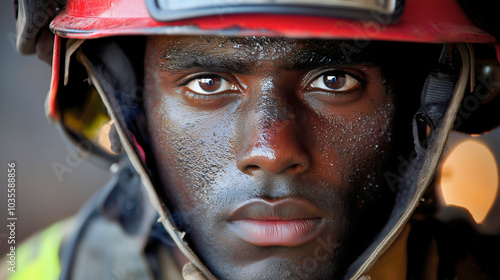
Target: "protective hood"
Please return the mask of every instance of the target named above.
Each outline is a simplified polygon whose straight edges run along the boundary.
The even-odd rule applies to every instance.
[[[424,88],[421,108],[415,117],[413,125],[415,150],[411,157],[400,163],[406,167],[400,169],[399,174],[387,174],[386,179],[390,180],[392,187],[397,188],[396,202],[388,221],[363,254],[350,266],[344,279],[358,279],[366,274],[377,260],[395,240],[408,222],[412,214],[419,204],[423,195],[431,181],[443,150],[449,133],[453,126],[456,115],[471,75],[472,56],[469,47],[463,43],[445,48],[456,48],[461,66],[457,77],[453,81],[440,80],[436,72],[429,75]],[[110,39],[99,43],[87,42],[80,40],[56,41],[56,47],[61,47],[65,56],[54,62],[66,65],[66,72],[74,65],[83,65],[90,82],[90,87],[95,89],[102,100],[116,131],[124,150],[141,178],[152,204],[159,214],[158,222],[161,222],[176,244],[191,262],[186,268],[186,272],[203,275],[207,279],[216,279],[190,247],[185,238],[186,234],[177,227],[169,210],[165,205],[152,182],[152,174],[145,156],[146,143],[142,143],[141,116],[129,108],[139,108],[137,104],[128,104],[123,93],[140,87],[133,65],[119,44]],[[65,94],[64,89],[59,89],[59,104]],[[422,123],[432,129],[430,134],[426,134],[426,129],[422,129]],[[64,85],[64,78],[54,77],[58,80]]]

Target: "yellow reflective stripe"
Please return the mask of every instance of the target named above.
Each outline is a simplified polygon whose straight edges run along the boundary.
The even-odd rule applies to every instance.
[[[59,256],[58,253],[64,230],[64,223],[60,222],[53,225],[41,233],[39,237],[35,238],[20,246],[16,251],[16,272],[9,272],[7,280],[18,280],[35,279],[46,280],[58,279],[60,272]]]

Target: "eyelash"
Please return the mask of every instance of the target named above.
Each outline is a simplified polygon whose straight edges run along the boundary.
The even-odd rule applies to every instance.
[[[227,97],[233,94],[233,91],[225,91],[217,93],[209,94],[197,93],[191,89],[187,88],[187,85],[192,82],[200,79],[207,78],[219,77],[227,82],[234,84],[236,88],[240,89],[241,87],[239,82],[236,78],[224,73],[203,72],[187,76],[179,79],[179,87],[183,87],[183,93],[187,99],[195,101],[197,100],[201,102],[214,102],[217,100],[225,99],[222,97]]]
[[[366,80],[355,74],[350,71],[333,69],[329,69],[315,75],[313,79],[306,79],[309,80],[305,89],[309,91],[314,90],[319,90],[333,95],[338,94],[349,94],[355,92],[358,87],[364,88],[368,84]],[[352,89],[344,90],[346,91],[338,90],[340,91],[326,89],[317,87],[313,87],[312,84],[323,77],[329,73],[332,73],[337,76],[344,75],[351,78],[356,80],[360,85],[354,85]],[[196,73],[195,75],[184,77],[180,82],[179,86],[185,87],[191,82],[205,78],[219,77],[225,81],[231,83],[238,89],[242,88],[241,87],[238,82],[234,81],[235,79],[232,77],[227,77],[227,74],[223,74],[210,72],[206,72],[204,73]],[[185,89],[185,92],[188,98],[193,99],[209,99],[219,97],[221,97],[230,93],[226,91],[209,94],[198,93],[190,89]]]
[[[224,73],[219,73],[207,72],[205,73],[197,73],[193,75],[190,75],[181,79],[180,78],[180,82],[179,86],[184,87],[186,86],[193,81],[205,78],[212,78],[219,77],[224,80],[233,84],[238,88],[240,88],[240,85],[236,78],[228,74]]]
[[[199,79],[206,77],[221,76],[216,74],[210,73],[198,73],[194,75],[189,75],[180,79],[179,84],[179,86],[185,86],[194,80]]]
[[[348,71],[340,69],[328,69],[316,75],[315,74],[313,79],[308,79],[306,90],[318,90],[318,88],[316,87],[311,86],[314,82],[323,77],[329,73],[333,73],[336,75],[343,75],[348,76],[354,79],[358,82],[359,82],[361,88],[365,88],[368,83],[366,80],[355,74],[350,71]],[[348,94],[355,90],[356,90],[356,85],[353,90],[339,91],[322,89],[323,91],[327,91],[333,94]]]

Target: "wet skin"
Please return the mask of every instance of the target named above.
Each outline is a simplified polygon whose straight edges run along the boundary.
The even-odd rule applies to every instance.
[[[187,231],[190,242],[206,265],[220,279],[321,279],[340,278],[357,255],[361,253],[386,220],[392,206],[392,195],[389,188],[383,184],[383,171],[386,167],[395,111],[393,98],[386,86],[381,71],[368,48],[361,54],[346,56],[345,43],[332,41],[253,38],[188,37],[157,36],[147,39],[145,70],[146,99],[144,104],[154,160],[158,167],[155,173],[164,189],[167,201],[181,229]]]

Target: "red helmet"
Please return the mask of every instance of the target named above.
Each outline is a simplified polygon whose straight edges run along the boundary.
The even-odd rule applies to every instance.
[[[79,124],[70,125],[71,119],[65,121],[61,115],[58,93],[68,83],[69,65],[72,55],[81,44],[81,40],[123,35],[215,35],[238,36],[279,36],[299,38],[349,39],[360,44],[368,40],[437,43],[483,43],[496,44],[497,38],[475,26],[455,0],[421,0],[417,1],[389,0],[382,1],[360,0],[351,1],[339,0],[326,1],[286,0],[279,1],[265,0],[225,0],[203,1],[147,0],[143,1],[131,0],[69,0],[63,5],[54,1],[44,6],[47,15],[61,9],[50,23],[50,28],[55,37],[52,65],[53,73],[48,100],[48,115],[56,122],[62,122],[64,131],[71,127],[81,130]],[[433,175],[468,84],[473,88],[474,80],[470,70],[474,68],[474,54],[469,45],[459,44],[457,48],[462,60],[462,71],[456,83],[451,85],[453,92],[450,104],[443,115],[435,125],[435,132],[425,148],[417,145],[419,156],[418,169],[414,175],[416,184],[402,201],[406,204],[391,216],[391,225],[386,228],[378,239],[349,270],[348,277],[361,277],[396,238],[418,204]],[[104,110],[95,114],[100,122],[107,122],[111,118],[117,127],[123,146],[143,181],[166,229],[180,248],[197,268],[210,280],[213,276],[183,240],[185,234],[177,229],[167,209],[163,207],[145,168],[143,151],[134,136],[115,113],[114,101],[103,93],[103,87],[92,72],[90,79],[102,98],[110,117],[105,117]],[[23,52],[34,51],[34,41],[39,28],[32,28],[33,23],[21,20],[18,47]],[[30,13],[29,5],[21,1],[19,15]],[[431,74],[425,89],[438,85]],[[436,102],[435,96],[422,97],[423,102]],[[44,17],[34,24],[41,27],[48,19]],[[423,104],[422,115],[426,119],[426,109]],[[84,134],[94,134],[89,128]]]
[[[338,39],[366,39],[436,43],[453,42],[488,43],[496,42],[494,37],[473,25],[456,1],[450,0],[434,1],[430,0],[416,1],[337,1],[267,1],[243,0],[233,1],[229,0],[219,1],[136,1],[132,0],[104,1],[69,0],[65,7],[54,19],[49,26],[57,36],[79,39],[85,39],[121,35],[174,34],[203,34],[240,36],[249,34],[256,35]]]

